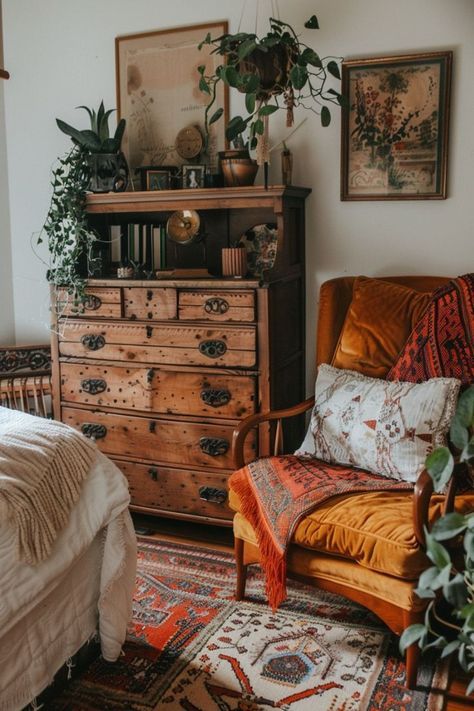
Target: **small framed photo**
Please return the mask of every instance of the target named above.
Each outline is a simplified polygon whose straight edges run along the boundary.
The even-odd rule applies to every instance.
[[[341,200],[385,200],[446,199],[449,115],[452,51],[445,51],[385,57],[346,60],[342,64],[342,93],[348,100],[342,114]]]
[[[182,188],[203,188],[205,181],[205,165],[182,165]]]
[[[146,171],[146,190],[152,191],[161,190],[167,190],[171,189],[171,171],[164,169],[150,169]]]

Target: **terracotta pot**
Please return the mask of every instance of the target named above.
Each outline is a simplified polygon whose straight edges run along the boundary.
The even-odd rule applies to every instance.
[[[222,249],[222,272],[224,276],[233,276],[244,277],[247,272],[247,252],[245,247],[231,247]]]
[[[258,170],[258,166],[255,160],[251,159],[247,150],[237,149],[219,152],[220,163],[225,187],[231,187],[248,186],[253,185]]]

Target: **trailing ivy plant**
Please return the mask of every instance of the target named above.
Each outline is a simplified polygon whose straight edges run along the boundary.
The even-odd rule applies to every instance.
[[[287,126],[293,125],[293,109],[300,106],[320,114],[321,126],[328,126],[331,120],[330,105],[342,105],[344,99],[339,92],[326,86],[329,74],[340,80],[339,58],[329,57],[321,58],[316,51],[301,41],[292,26],[275,18],[269,18],[270,30],[260,38],[255,34],[240,32],[213,38],[208,34],[198,47],[213,46],[211,53],[223,56],[223,61],[212,74],[207,74],[205,64],[198,67],[200,77],[199,88],[210,97],[205,113],[205,123],[206,137],[209,132],[209,126],[221,118],[224,109],[220,108],[210,113],[216,99],[217,88],[220,82],[245,94],[246,116],[235,116],[226,127],[226,138],[231,141],[249,128],[251,149],[257,147],[257,138],[265,133],[265,118],[280,109],[287,110]],[[304,24],[307,29],[319,29],[318,18],[314,15]]]
[[[420,575],[416,592],[419,597],[430,600],[425,615],[424,624],[415,624],[408,627],[403,633],[400,640],[400,648],[403,653],[414,642],[424,651],[430,648],[439,649],[442,659],[455,652],[461,667],[471,678],[465,694],[474,693],[474,511],[464,514],[453,512],[440,517],[434,524],[430,532],[425,529],[426,552],[433,565]],[[474,384],[460,396],[450,430],[450,439],[459,454],[455,458],[447,447],[436,448],[427,458],[426,467],[433,480],[435,492],[443,492],[458,466],[463,467],[468,482],[472,482],[474,459]],[[452,548],[442,544],[449,540],[462,538],[462,553],[459,553],[459,546]]]
[[[72,298],[75,306],[79,311],[84,301],[86,281],[81,268],[93,244],[99,237],[89,228],[85,207],[85,196],[90,176],[84,161],[85,150],[79,146],[76,146],[65,155],[59,158],[57,167],[53,170],[52,179],[53,192],[47,216],[37,241],[38,245],[46,240],[50,257],[47,280],[56,286],[65,288]]]

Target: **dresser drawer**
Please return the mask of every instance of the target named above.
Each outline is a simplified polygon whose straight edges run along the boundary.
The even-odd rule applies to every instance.
[[[179,292],[178,300],[179,304],[178,312],[179,319],[186,320],[236,321],[245,322],[255,322],[255,292],[250,290],[246,291],[233,290],[235,291],[184,290]]]
[[[66,289],[58,289],[56,297],[57,312],[59,316],[76,316],[80,315],[81,318],[112,318],[117,319],[121,317],[121,292],[120,288],[98,288],[87,288],[85,301],[79,308],[75,306],[71,295],[68,294]]]
[[[227,505],[227,475],[205,471],[199,472],[180,469],[172,469],[155,464],[145,465],[122,460],[114,459],[115,462],[128,479],[132,506],[145,507],[167,512],[180,513],[195,516],[204,516],[231,521],[233,517],[233,513]]]
[[[142,459],[152,462],[159,461],[166,464],[233,470],[231,448],[233,425],[205,424],[176,421],[83,410],[65,407],[62,411],[62,421],[95,438],[100,449],[105,453],[111,456]],[[246,456],[249,460],[255,458],[255,436],[252,432],[247,439]]]
[[[164,320],[175,319],[177,316],[177,298],[176,289],[172,288],[149,288],[131,287],[133,288],[123,288],[124,314],[125,318],[141,320]]]
[[[125,322],[115,323],[105,323],[70,319],[59,325],[59,355],[84,358],[105,359],[165,365],[169,364],[240,367],[245,368],[256,366],[256,340],[255,327],[250,326],[204,325],[195,325],[176,324],[172,325]]]
[[[166,414],[216,416],[233,419],[238,419],[253,413],[255,409],[256,376],[244,376],[222,373],[180,372],[136,366],[101,365],[93,363],[62,363],[60,367],[62,399],[67,402],[93,405],[106,407],[155,412],[159,414]]]

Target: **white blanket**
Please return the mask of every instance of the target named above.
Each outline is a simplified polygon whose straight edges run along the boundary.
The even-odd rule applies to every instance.
[[[102,545],[99,551],[99,573],[96,616],[103,657],[109,661],[115,661],[120,653],[130,618],[136,571],[136,541],[128,509],[129,495],[126,479],[113,463],[98,451],[91,470],[84,482],[81,495],[71,514],[69,522],[55,542],[50,557],[35,567],[15,560],[11,528],[4,521],[0,521],[0,649],[4,649],[10,632],[14,633],[23,618],[40,605],[53,599],[55,589],[67,580],[77,561],[82,559],[91,545],[96,544],[97,536],[102,536]],[[61,662],[53,669],[45,669],[43,676],[37,672],[32,680],[27,669],[32,668],[32,659],[37,665],[45,652],[40,643],[38,650],[30,649],[28,644],[24,645],[24,655],[8,656],[9,668],[0,668],[0,711],[21,708],[18,700],[21,696],[23,705],[37,695],[51,679],[59,667],[73,652],[68,648]],[[58,614],[58,605],[51,605],[49,625],[52,638],[61,638],[69,628],[80,627],[75,610],[64,604],[62,614]],[[8,697],[4,685],[13,678],[18,680],[15,684],[8,683]],[[90,570],[91,583],[97,573]]]

